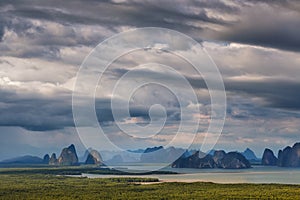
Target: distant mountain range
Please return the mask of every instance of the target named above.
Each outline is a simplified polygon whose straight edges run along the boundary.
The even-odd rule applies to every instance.
[[[223,168],[246,168],[249,166],[247,162],[256,164],[261,162],[262,165],[270,165],[282,167],[300,167],[300,143],[296,143],[291,147],[287,147],[279,151],[277,158],[274,154],[273,151],[269,149],[265,149],[262,159],[259,159],[252,150],[248,148],[243,152],[231,152],[227,153],[222,150],[212,150],[208,153],[204,153],[196,150],[186,150],[181,148],[169,147],[165,149],[163,146],[151,147],[145,149],[131,150],[120,152],[116,152],[104,151],[100,153],[93,149],[87,149],[84,155],[79,162],[75,146],[73,144],[63,149],[58,158],[54,152],[51,155],[47,154],[42,158],[28,155],[5,160],[3,160],[0,164],[30,164],[63,165],[67,166],[72,165],[86,164],[99,165],[114,165],[130,163],[172,163],[172,167],[177,167],[216,168],[214,167]]]
[[[22,156],[10,159],[3,160],[1,163],[4,164],[43,164],[43,159],[39,157],[35,156],[25,155],[27,156]]]

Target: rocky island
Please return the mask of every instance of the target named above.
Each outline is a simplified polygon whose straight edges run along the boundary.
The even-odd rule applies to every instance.
[[[262,165],[271,165],[281,167],[300,167],[300,143],[295,143],[292,147],[288,146],[282,150],[279,150],[278,154],[278,158],[275,157],[273,151],[269,149],[265,149],[264,155],[262,161]]]
[[[239,169],[250,168],[251,166],[250,162],[240,153],[236,152],[231,152],[227,153],[222,150],[218,150],[220,151],[214,151],[214,152],[213,156],[209,154],[208,154],[203,157],[199,157],[200,153],[201,152],[197,151],[192,155],[188,156],[182,156],[170,165],[174,168],[213,168],[234,169]]]
[[[79,162],[76,150],[74,144],[72,144],[68,147],[64,148],[63,149],[59,157],[57,158],[55,153],[52,153],[51,158],[47,153],[44,157],[43,162],[44,164],[55,165],[61,165],[68,166],[79,165]],[[99,152],[95,150],[91,149],[90,149],[85,153],[87,154],[85,163],[83,164],[103,165],[103,161],[101,156]]]

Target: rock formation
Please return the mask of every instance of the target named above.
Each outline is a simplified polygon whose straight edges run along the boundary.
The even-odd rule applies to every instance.
[[[250,168],[251,166],[248,160],[241,154],[237,152],[232,152],[226,153],[223,151],[215,151],[213,157],[209,154],[202,158],[199,157],[199,151],[196,152],[196,153],[190,156],[186,157],[183,156],[178,159],[173,163],[172,162],[172,167],[177,168],[216,168],[231,169],[235,169]]]
[[[150,148],[152,147],[146,149],[144,152],[145,153],[149,153],[157,151],[164,148],[162,147],[164,146],[160,146],[158,147],[154,147]]]
[[[199,151],[195,152],[194,154],[187,157],[183,156],[178,159],[174,162],[172,163],[172,167],[175,168],[199,168],[199,166],[200,162]]]
[[[221,161],[225,156],[226,155],[225,151],[221,150],[215,150],[213,153],[213,159],[217,166],[217,167],[221,167],[222,165]]]
[[[180,157],[185,151],[184,149],[179,148],[169,147],[165,149],[161,146],[158,147],[148,148],[141,154],[140,161],[144,163],[167,163],[171,162]]]
[[[215,163],[213,158],[212,156],[208,154],[209,155],[204,156],[206,157],[200,158],[199,163],[197,168],[214,168],[216,167],[216,163]]]
[[[89,150],[89,154],[87,156],[87,160],[86,158],[85,164],[100,165],[104,164],[103,163],[102,157],[101,156],[99,152],[95,150]]]
[[[261,163],[262,165],[266,165],[273,166],[277,165],[277,159],[274,154],[273,151],[267,148],[264,151]]]
[[[230,152],[226,154],[225,155],[220,161],[221,163],[221,168],[228,169],[240,169],[249,168],[251,167],[250,163],[241,153],[235,152]]]
[[[57,165],[58,163],[58,159],[57,161],[56,155],[57,154],[53,153],[50,158],[49,161],[49,165]]]
[[[58,159],[58,164],[61,165],[77,165],[78,163],[78,158],[75,147],[73,144],[68,147],[63,149],[61,153],[59,158]]]
[[[91,150],[94,150],[92,148],[88,148],[85,152],[83,156],[78,158],[79,160],[79,162],[84,163],[86,162],[84,161],[86,161],[89,154]]]
[[[259,160],[255,154],[251,149],[247,148],[243,153],[242,151],[242,154],[247,160],[252,161],[258,161]]]
[[[295,143],[293,147],[287,147],[283,150],[279,150],[278,156],[278,160],[277,165],[281,167],[300,167],[300,143]]]
[[[43,164],[49,164],[50,157],[49,154],[46,154],[43,158]]]

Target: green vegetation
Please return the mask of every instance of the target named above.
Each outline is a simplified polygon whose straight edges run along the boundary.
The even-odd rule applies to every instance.
[[[59,176],[52,174],[40,173],[20,173],[14,174],[10,173],[6,174],[4,173],[12,170],[2,170],[0,176],[0,200],[13,199],[65,199],[153,199],[296,199],[300,197],[300,185],[259,184],[220,184],[197,182],[199,183],[164,183],[144,184],[141,182],[157,182],[157,179],[149,178],[107,178],[103,179],[99,178],[94,179]]]
[[[136,171],[136,173],[133,172],[135,171],[129,172],[119,171],[119,170],[107,168],[102,168],[95,166],[91,165],[92,166],[62,166],[48,167],[50,166],[44,167],[30,167],[8,168],[0,168],[0,174],[43,174],[64,175],[80,175],[83,173],[93,174],[114,175],[134,175],[138,172],[139,175],[162,174],[177,174],[176,172],[166,171],[144,171],[146,172],[140,171]]]

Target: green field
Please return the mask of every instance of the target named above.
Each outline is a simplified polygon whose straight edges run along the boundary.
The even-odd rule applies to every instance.
[[[80,178],[60,176],[54,174],[40,173],[34,173],[28,169],[18,173],[9,173],[17,170],[6,169],[1,171],[0,178],[0,199],[14,199],[78,199],[294,199],[300,199],[300,185],[259,184],[220,184],[197,182],[199,183],[169,183],[143,184],[143,182],[154,182],[158,181],[157,179],[131,178],[116,178],[98,179]]]

